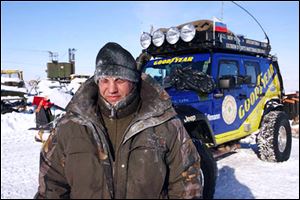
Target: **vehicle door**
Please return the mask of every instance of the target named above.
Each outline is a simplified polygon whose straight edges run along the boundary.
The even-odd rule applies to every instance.
[[[244,74],[240,74],[244,76],[244,83],[241,85],[242,89],[242,95],[247,98],[242,99],[241,104],[238,109],[238,116],[241,121],[244,122],[244,126],[243,131],[250,133],[258,128],[260,120],[262,108],[262,104],[258,104],[261,97],[260,92],[261,84],[260,79],[261,75],[260,66],[260,58],[253,58],[248,56],[244,56],[242,60],[242,65]]]
[[[238,130],[241,124],[241,121],[238,116],[238,109],[246,97],[246,95],[243,90],[241,76],[244,72],[242,67],[241,56],[237,55],[220,53],[215,53],[213,56],[212,63],[214,70],[212,70],[213,74],[211,74],[215,77],[218,89],[214,92],[214,116],[220,115],[219,119],[215,120],[213,124],[213,128],[216,135],[221,134],[225,134],[229,136],[233,135],[240,130]],[[227,88],[220,88],[220,81],[225,81],[230,81],[230,86]]]

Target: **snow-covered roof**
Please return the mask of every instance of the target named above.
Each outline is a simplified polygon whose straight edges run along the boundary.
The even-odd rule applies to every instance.
[[[6,77],[1,77],[1,83],[11,82],[15,82],[18,83],[22,81],[17,77],[10,77],[12,78]]]
[[[27,88],[20,88],[15,86],[11,86],[1,85],[1,90],[12,91],[20,92],[27,93]]]

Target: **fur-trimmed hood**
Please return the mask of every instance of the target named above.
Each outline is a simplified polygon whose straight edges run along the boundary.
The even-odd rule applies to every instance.
[[[164,122],[175,116],[176,114],[175,110],[172,107],[172,103],[170,97],[164,89],[153,79],[148,75],[142,73],[141,89],[141,93],[140,93],[142,104],[140,109],[136,117],[133,121],[133,125],[130,129],[130,134],[125,139],[129,137],[135,133],[140,131],[148,127],[154,126]],[[78,90],[67,106],[66,111],[74,114],[84,120],[90,121],[96,125],[101,126],[99,118],[100,115],[97,112],[98,91],[99,91],[98,87],[95,83],[93,77],[89,78]]]

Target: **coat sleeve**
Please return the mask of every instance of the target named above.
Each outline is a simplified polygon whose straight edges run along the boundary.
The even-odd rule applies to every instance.
[[[179,119],[173,119],[168,123],[169,130],[175,132],[175,138],[173,133],[170,145],[170,150],[167,156],[167,164],[169,168],[169,175],[168,194],[169,198],[173,199],[180,198],[202,198],[203,187],[202,172],[200,166],[200,157],[195,146],[187,132],[182,123]]]
[[[40,199],[47,198],[55,199],[70,198],[70,188],[68,184],[64,175],[64,155],[62,145],[58,136],[59,135],[59,131],[51,134],[48,139],[44,144],[40,154],[39,182],[38,191],[34,197],[36,199]]]

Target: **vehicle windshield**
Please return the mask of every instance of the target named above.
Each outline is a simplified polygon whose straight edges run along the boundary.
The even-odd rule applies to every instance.
[[[2,73],[4,74],[1,74],[1,78],[19,78],[19,74],[17,73],[8,73],[10,74],[6,73]]]
[[[182,69],[188,68],[192,70],[193,71],[202,72],[207,74],[210,75],[210,62],[209,55],[207,54],[195,54],[197,55],[182,57],[176,57],[164,59],[158,59],[149,61],[145,67],[144,66],[144,71],[145,73],[150,75],[164,87],[166,88],[171,86],[170,83],[172,74],[173,74],[175,70],[179,68]],[[186,59],[184,62],[184,58],[189,58],[191,59]]]

